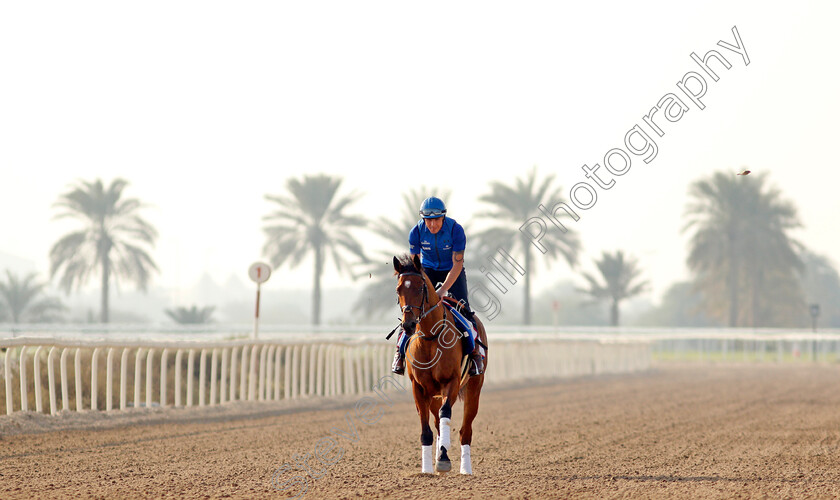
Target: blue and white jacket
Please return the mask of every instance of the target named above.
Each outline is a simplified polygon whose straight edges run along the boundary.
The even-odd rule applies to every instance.
[[[466,237],[462,226],[450,217],[444,217],[443,226],[436,234],[432,234],[426,227],[422,219],[411,230],[409,236],[410,254],[420,254],[423,267],[440,271],[450,271],[453,265],[453,252],[464,252],[466,244]]]

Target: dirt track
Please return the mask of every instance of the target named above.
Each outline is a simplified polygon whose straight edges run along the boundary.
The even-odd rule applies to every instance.
[[[840,497],[840,366],[678,366],[660,365],[653,372],[625,377],[598,377],[518,389],[486,390],[476,425],[473,446],[474,476],[420,474],[419,426],[409,393],[392,393],[395,402],[375,424],[363,425],[355,417],[357,442],[334,436],[344,453],[322,478],[311,480],[304,498],[625,498]],[[300,489],[293,483],[285,494],[272,488],[272,474],[297,454],[313,453],[314,446],[334,428],[348,429],[347,414],[354,415],[355,398],[315,410],[271,408],[273,414],[234,418],[224,417],[208,423],[188,421],[93,430],[64,431],[2,437],[0,441],[0,498],[114,497],[286,497]],[[461,404],[453,416],[453,441],[457,443]],[[280,474],[280,484],[299,472]],[[453,470],[457,469],[458,446],[454,447]],[[322,455],[335,460],[339,449]]]

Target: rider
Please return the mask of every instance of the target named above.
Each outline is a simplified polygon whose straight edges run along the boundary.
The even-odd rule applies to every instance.
[[[429,197],[422,202],[419,212],[422,218],[409,234],[410,253],[412,258],[419,254],[425,272],[433,284],[443,283],[437,293],[441,299],[449,292],[454,299],[463,303],[462,314],[475,325],[475,320],[468,302],[467,280],[463,264],[466,239],[463,227],[453,219],[446,217],[446,208],[443,201],[435,197]],[[396,374],[403,374],[405,370],[404,350],[409,338],[402,330],[399,335],[392,370]],[[479,345],[475,341],[475,347],[470,356],[469,374],[473,376],[483,373],[483,362],[479,350]]]

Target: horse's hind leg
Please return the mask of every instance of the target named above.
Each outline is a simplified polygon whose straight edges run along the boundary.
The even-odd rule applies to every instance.
[[[417,410],[420,417],[421,425],[421,448],[422,452],[421,473],[433,473],[434,454],[434,449],[433,445],[434,437],[431,429],[429,425],[430,398],[425,394],[421,385],[413,382],[412,387]]]
[[[464,409],[463,423],[460,432],[461,451],[460,470],[461,474],[472,474],[471,455],[472,424],[477,414],[479,405],[480,393],[483,384],[484,374],[477,377],[472,377],[465,388]]]

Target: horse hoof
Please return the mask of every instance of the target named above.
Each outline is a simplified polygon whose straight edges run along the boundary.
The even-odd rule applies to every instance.
[[[438,461],[436,465],[436,471],[439,472],[449,472],[451,469],[451,461]]]

